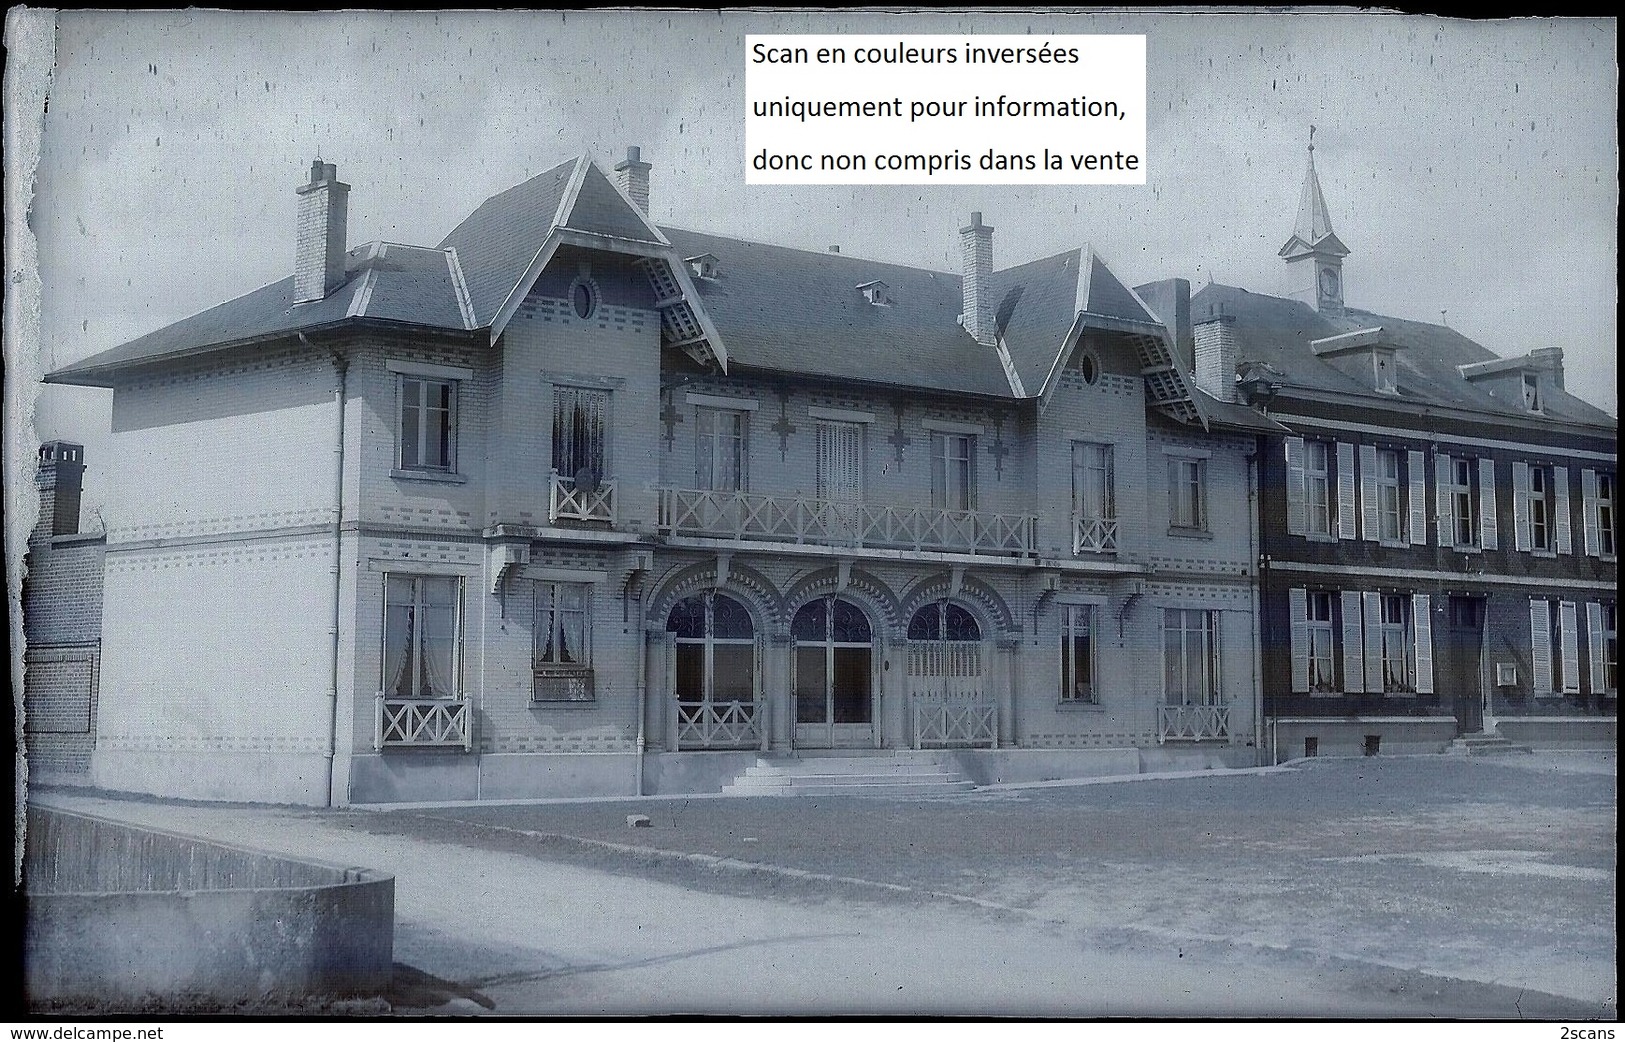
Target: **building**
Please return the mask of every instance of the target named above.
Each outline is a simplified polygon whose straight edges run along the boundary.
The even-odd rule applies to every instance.
[[[1261,530],[1266,739],[1274,761],[1307,755],[1440,751],[1460,737],[1495,733],[1519,744],[1615,746],[1617,711],[1617,422],[1565,390],[1562,347],[1540,345],[1517,357],[1502,358],[1446,326],[1374,314],[1346,303],[1341,261],[1350,252],[1332,229],[1311,149],[1296,224],[1280,252],[1298,292],[1284,298],[1213,284],[1194,294],[1196,383],[1216,396],[1253,405],[1289,428],[1266,452]]]
[[[1130,290],[1088,245],[1000,270],[980,213],[959,230],[961,275],[654,226],[649,217],[650,167],[633,148],[611,176],[587,156],[570,160],[483,202],[436,247],[377,242],[347,250],[347,186],[319,160],[297,195],[297,245],[292,276],[47,376],[47,381],[114,389],[99,681],[86,779],[102,787],[193,797],[332,803],[716,790],[760,757],[947,748],[974,781],[1033,779],[1177,766],[1253,765],[1261,755],[1256,461],[1260,438],[1283,428],[1245,405],[1192,387],[1189,285],[1176,280]]]

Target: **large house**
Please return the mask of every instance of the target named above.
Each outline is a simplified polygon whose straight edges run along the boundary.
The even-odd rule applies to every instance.
[[[80,555],[102,567],[100,628],[86,721],[69,754],[32,739],[37,774],[171,796],[331,803],[714,791],[763,758],[942,751],[976,782],[1256,763],[1268,758],[1261,699],[1270,652],[1258,628],[1259,448],[1287,431],[1229,393],[1205,394],[1190,375],[1194,331],[1188,285],[1178,279],[1131,290],[1089,246],[999,269],[980,213],[958,231],[964,264],[957,274],[654,226],[649,217],[650,167],[633,148],[611,175],[587,156],[570,160],[483,202],[435,247],[379,242],[347,248],[347,186],[321,161],[297,193],[297,245],[292,276],[49,375],[47,381],[114,389],[105,539]],[[59,446],[41,464],[53,482],[65,466]]]
[[[1523,744],[1614,746],[1617,714],[1617,422],[1565,390],[1562,346],[1544,345],[1505,359],[1446,326],[1371,313],[1346,304],[1341,262],[1350,252],[1333,230],[1310,151],[1296,225],[1280,252],[1298,292],[1286,298],[1212,284],[1195,293],[1197,384],[1220,398],[1253,404],[1292,432],[1272,439],[1264,468],[1261,528],[1265,705],[1269,758],[1470,748],[1487,734]]]

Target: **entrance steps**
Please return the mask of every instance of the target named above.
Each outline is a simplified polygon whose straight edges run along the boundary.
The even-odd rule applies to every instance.
[[[1463,735],[1454,739],[1448,751],[1451,755],[1466,755],[1471,756],[1509,754],[1531,754],[1533,750],[1529,746],[1517,745],[1497,733],[1481,732],[1476,734]]]
[[[724,795],[747,796],[891,796],[948,794],[972,791],[976,786],[954,767],[934,754],[908,751],[879,751],[870,755],[795,755],[762,757],[721,791]]]

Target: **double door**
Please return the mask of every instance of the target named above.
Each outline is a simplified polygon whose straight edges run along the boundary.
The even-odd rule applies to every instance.
[[[808,603],[798,612],[792,624],[795,719],[795,745],[799,748],[871,748],[876,742],[874,698],[874,651],[871,628],[862,610],[840,598],[824,597]]]

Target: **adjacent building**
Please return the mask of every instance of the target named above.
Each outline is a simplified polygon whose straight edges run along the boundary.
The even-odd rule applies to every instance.
[[[1291,430],[1268,440],[1261,525],[1265,701],[1270,757],[1277,761],[1308,755],[1439,751],[1459,738],[1492,732],[1518,743],[1614,746],[1617,714],[1617,422],[1565,390],[1562,346],[1532,345],[1526,354],[1502,358],[1447,326],[1375,314],[1346,303],[1341,261],[1350,252],[1332,229],[1311,153],[1296,223],[1280,253],[1299,292],[1283,298],[1212,284],[1194,294],[1196,383],[1218,397],[1250,404]]]
[[[958,230],[963,269],[956,274],[656,226],[649,218],[650,167],[634,148],[611,172],[580,156],[485,201],[434,247],[379,242],[347,248],[347,186],[321,161],[300,189],[292,276],[48,376],[50,382],[112,388],[114,405],[88,729],[62,770],[98,786],[179,796],[323,804],[716,790],[759,758],[948,749],[979,782],[1135,771],[1154,766],[1248,766],[1268,757],[1261,698],[1272,653],[1258,628],[1262,454],[1288,431],[1231,392],[1197,387],[1189,286],[1178,279],[1131,290],[1088,245],[1000,269],[981,213]]]

